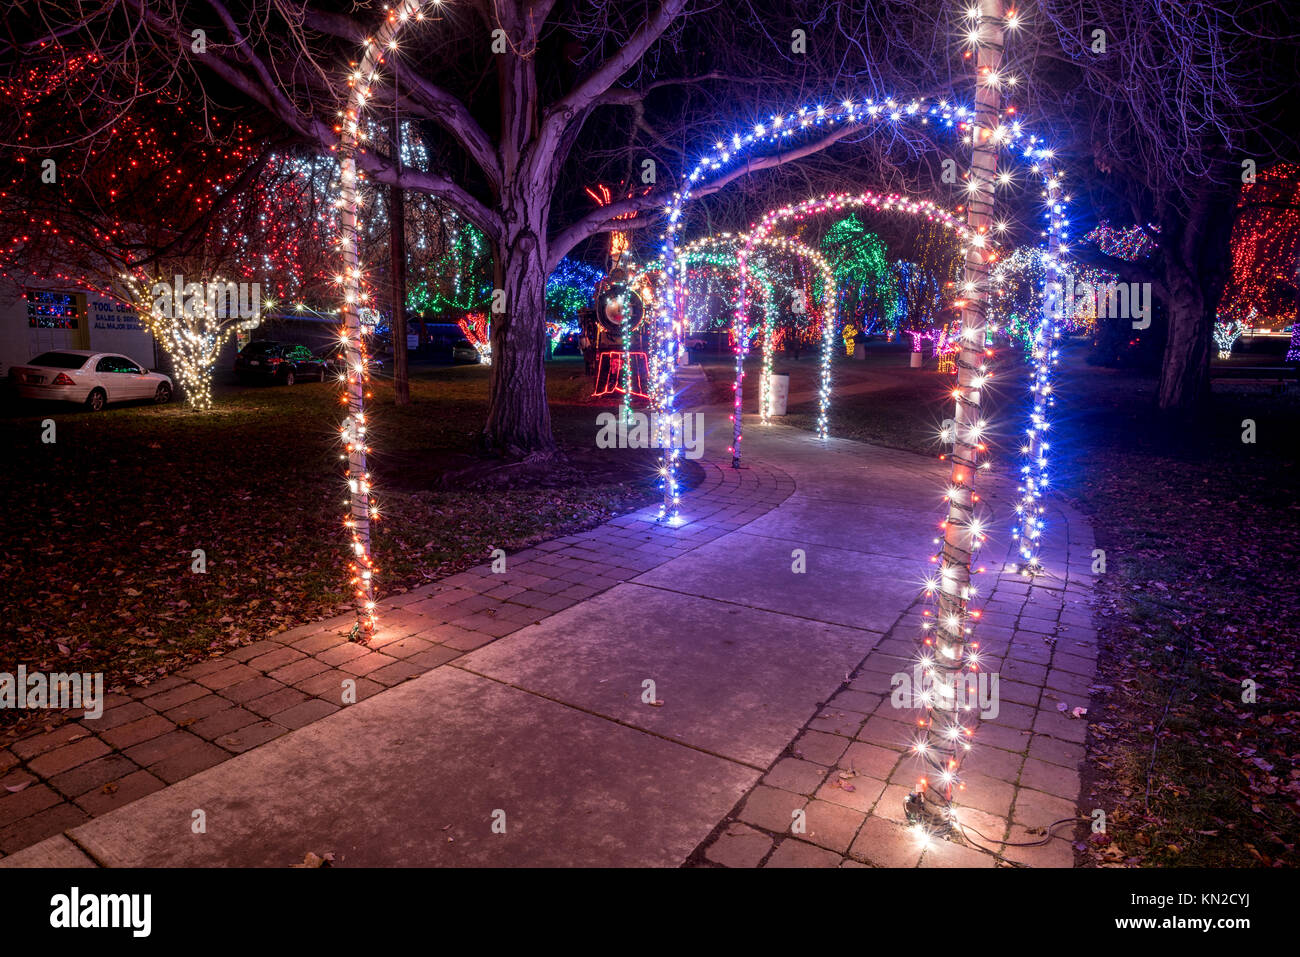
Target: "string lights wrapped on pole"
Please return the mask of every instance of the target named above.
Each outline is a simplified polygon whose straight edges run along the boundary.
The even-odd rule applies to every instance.
[[[989,262],[982,248],[972,243],[966,248],[961,323],[957,355],[953,447],[938,574],[927,583],[927,594],[937,595],[937,615],[927,609],[920,663],[927,682],[922,697],[925,709],[915,750],[925,768],[916,790],[906,799],[908,818],[926,833],[946,834],[953,825],[952,801],[959,786],[958,773],[962,757],[970,749],[974,726],[968,707],[965,683],[970,670],[978,668],[977,645],[968,641],[972,619],[968,606],[973,594],[971,571],[972,557],[985,537],[976,509],[975,476],[986,448],[983,438],[982,391],[989,376],[986,336]],[[975,48],[977,67],[975,114],[970,125],[972,154],[967,207],[967,226],[980,237],[992,228],[1000,107],[999,71],[1002,61],[1005,24],[1002,0],[981,0],[969,12],[969,37]]]
[[[1043,257],[1044,270],[1040,320],[1029,347],[1029,357],[1032,364],[1030,388],[1030,417],[1021,451],[1024,460],[1021,467],[1020,500],[1016,506],[1017,525],[1012,532],[1017,536],[1020,559],[1019,571],[1029,578],[1042,572],[1039,550],[1044,529],[1042,497],[1049,484],[1048,461],[1050,423],[1048,415],[1055,402],[1052,374],[1059,358],[1058,340],[1060,336],[1058,320],[1064,312],[1061,256],[1066,222],[1063,213],[1061,173],[1049,167],[1044,192],[1047,208],[1047,247]]]
[[[341,327],[338,340],[346,359],[341,400],[347,411],[340,428],[348,496],[344,523],[349,535],[349,569],[356,619],[352,637],[366,641],[376,628],[375,575],[370,526],[379,516],[367,465],[368,437],[366,402],[370,396],[368,362],[359,313],[369,298],[359,251],[359,176],[356,160],[366,138],[362,120],[379,80],[386,50],[396,50],[396,36],[408,22],[423,20],[424,0],[405,0],[388,9],[385,20],[374,36],[365,40],[363,57],[348,75],[348,101],[336,127],[339,136],[340,189],[338,203],[342,272],[336,279],[341,288]]]

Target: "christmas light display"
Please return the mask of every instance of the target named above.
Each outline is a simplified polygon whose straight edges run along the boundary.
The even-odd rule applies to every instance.
[[[225,344],[241,332],[254,328],[263,321],[260,308],[250,317],[231,316],[230,300],[224,296],[219,303],[216,296],[206,294],[207,290],[226,286],[224,277],[215,277],[201,285],[203,293],[178,301],[179,296],[156,294],[158,287],[180,286],[182,277],[167,278],[159,277],[147,284],[130,275],[123,275],[122,284],[137,313],[156,340],[173,360],[174,369],[190,407],[197,412],[212,408],[211,384],[214,367]],[[260,303],[261,307],[273,308],[274,301]]]
[[[356,162],[365,136],[362,117],[380,79],[386,49],[396,49],[396,34],[411,20],[424,20],[422,0],[403,0],[390,9],[376,36],[364,40],[362,60],[347,77],[348,105],[335,129],[340,136],[338,150],[340,167],[338,213],[343,268],[338,280],[342,292],[340,346],[346,354],[343,400],[348,412],[340,429],[346,463],[345,478],[349,492],[348,511],[343,522],[351,537],[350,571],[357,619],[352,636],[367,640],[376,627],[375,567],[371,545],[371,524],[379,515],[366,460],[368,449],[366,410],[369,371],[359,312],[369,299],[364,267],[359,257],[359,173]]]
[[[1047,246],[1042,255],[1044,269],[1039,321],[1028,346],[1028,357],[1031,367],[1029,422],[1020,451],[1024,459],[1020,471],[1019,501],[1016,508],[1016,524],[1011,533],[1017,536],[1021,573],[1028,576],[1040,574],[1042,569],[1038,554],[1044,528],[1042,497],[1049,485],[1048,454],[1050,447],[1047,434],[1051,426],[1048,414],[1055,402],[1052,374],[1058,360],[1060,330],[1055,319],[1062,311],[1062,284],[1061,253],[1068,237],[1063,212],[1061,173],[1051,168],[1044,193],[1046,198]]]
[[[898,213],[918,217],[946,228],[960,241],[962,248],[975,247],[992,256],[994,244],[985,235],[972,232],[952,214],[929,201],[864,191],[858,194],[837,193],[774,209],[765,214],[748,233],[738,256],[738,263],[743,280],[746,276],[749,251],[756,244],[770,238],[773,230],[782,225],[849,209],[859,209],[881,213]],[[817,435],[824,440],[829,434],[829,407],[831,394],[832,366],[837,330],[834,309],[829,307],[823,326],[823,345],[818,400]],[[732,446],[733,466],[738,467],[741,456],[740,446],[743,436],[741,411],[744,355],[738,347]],[[747,304],[743,296],[746,283],[741,281],[742,294],[736,312],[738,327],[743,326]],[[834,277],[828,266],[823,275],[824,288],[834,291]],[[833,305],[837,298],[832,292],[826,301]]]
[[[833,224],[822,237],[821,248],[833,268],[840,297],[836,311],[846,322],[853,321],[865,336],[896,327],[899,308],[897,282],[891,268],[886,246],[876,234],[868,231],[854,214]]]
[[[937,600],[937,608],[925,610],[919,665],[927,682],[922,695],[925,710],[913,750],[924,768],[916,789],[905,801],[905,812],[922,837],[947,833],[956,822],[952,799],[962,786],[959,774],[961,761],[970,748],[974,730],[964,692],[969,672],[979,667],[978,645],[969,639],[976,614],[968,607],[976,592],[971,580],[973,558],[985,537],[984,522],[976,513],[975,475],[988,466],[984,433],[988,427],[981,410],[983,391],[991,375],[986,337],[989,262],[981,246],[966,244],[964,277],[959,289],[962,304],[953,425],[949,435],[953,442],[947,502],[939,553],[933,558],[939,569],[926,583],[925,596]],[[1001,77],[1003,31],[1009,26],[1001,0],[980,0],[969,12],[971,41],[977,64],[976,107],[968,141],[972,150],[966,219],[973,233],[983,237],[994,224],[994,188],[1000,177],[997,169]]]
[[[1292,339],[1286,358],[1288,362],[1300,361],[1300,325],[1297,321],[1297,303],[1300,299],[1300,165],[1280,164],[1258,172],[1255,182],[1242,186],[1238,213],[1231,236],[1231,262],[1229,275],[1218,310],[1219,318],[1227,322],[1236,321],[1251,329],[1281,330],[1292,326]]]
[[[606,277],[603,271],[586,263],[564,257],[547,279],[545,297],[548,320],[563,324],[575,321],[579,311],[591,305],[597,286]]]
[[[475,313],[466,315],[457,321],[457,325],[468,340],[474,347],[478,354],[480,364],[491,365],[490,321],[486,313]]]
[[[675,243],[684,223],[684,211],[697,188],[740,167],[755,148],[787,147],[810,135],[826,136],[835,128],[877,127],[885,130],[905,124],[958,132],[969,142],[974,110],[947,100],[916,99],[908,102],[870,97],[845,99],[836,105],[815,104],[774,116],[722,140],[686,174],[664,210],[666,221],[662,254],[669,266],[667,272],[672,282]],[[682,299],[677,289],[668,289],[660,299],[660,361],[653,362],[654,390],[662,427],[672,422],[674,360],[679,348],[675,321],[682,311]],[[1006,153],[1017,159],[1034,162],[1049,154],[1042,141],[1009,107],[1001,111],[996,108],[980,132],[980,149]],[[663,433],[658,438],[665,451],[661,461],[663,497],[660,513],[663,520],[675,518],[679,504],[676,476],[680,455],[678,436]],[[1016,78],[993,69],[981,69],[977,91],[1015,86]],[[975,199],[983,190],[1012,184],[1015,178],[1008,169],[986,186],[972,175],[967,188]],[[1018,22],[1014,15],[1005,19],[999,15],[978,14],[976,24],[1000,23],[999,34]],[[979,35],[978,25],[970,32]]]
[[[1084,242],[1095,244],[1100,251],[1109,256],[1128,261],[1136,261],[1146,258],[1156,249],[1158,229],[1153,225],[1125,227],[1121,228],[1111,226],[1108,222],[1102,222],[1084,236]]]
[[[1213,334],[1215,342],[1218,348],[1218,359],[1223,360],[1229,359],[1235,342],[1246,329],[1251,327],[1241,320],[1233,320],[1227,321],[1219,320],[1215,322]],[[1254,314],[1252,310],[1252,318]]]

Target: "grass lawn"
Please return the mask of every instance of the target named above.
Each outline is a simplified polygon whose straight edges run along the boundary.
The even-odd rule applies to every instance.
[[[1068,347],[1059,379],[1054,472],[1059,491],[1091,518],[1108,567],[1098,582],[1101,652],[1090,721],[1083,805],[1106,810],[1110,831],[1079,846],[1081,863],[1098,865],[1263,866],[1300,864],[1295,845],[1300,838],[1300,682],[1294,660],[1300,638],[1300,588],[1296,588],[1297,454],[1294,437],[1300,434],[1300,396],[1246,383],[1220,383],[1205,415],[1193,421],[1158,415],[1151,400],[1155,382],[1132,373],[1089,367],[1081,361],[1082,347]],[[949,409],[939,377],[907,368],[904,353],[835,362],[832,434],[920,452],[937,453],[936,432]],[[989,417],[995,466],[1016,469],[1014,436],[1023,419],[1023,367],[1004,360]],[[817,360],[779,363],[777,371],[792,374],[791,394],[814,388]],[[731,369],[724,362],[705,363],[718,402],[730,395]],[[810,430],[815,427],[815,406],[793,406],[784,422]],[[757,394],[757,363],[746,375],[746,394]],[[1256,442],[1242,442],[1245,419],[1255,421]],[[1256,702],[1243,702],[1244,682],[1254,683]]]
[[[9,626],[0,653],[0,672],[24,662],[30,669],[104,671],[109,686],[150,679],[185,662],[345,610],[344,493],[337,437],[338,388],[329,383],[218,389],[216,410],[198,415],[183,405],[118,407],[96,415],[61,407],[17,407],[0,425],[17,497],[0,517],[2,612]],[[382,515],[375,537],[381,596],[486,560],[492,548],[513,549],[589,527],[654,500],[652,452],[594,449],[596,415],[608,405],[592,403],[580,360],[562,359],[548,364],[548,386],[555,431],[568,460],[548,473],[442,484],[443,474],[483,466],[474,446],[485,417],[488,369],[481,366],[414,366],[410,407],[393,406],[391,384],[378,381],[372,421],[373,472]],[[48,416],[56,421],[56,442],[42,443],[42,422]],[[206,574],[191,571],[195,549],[206,553]]]

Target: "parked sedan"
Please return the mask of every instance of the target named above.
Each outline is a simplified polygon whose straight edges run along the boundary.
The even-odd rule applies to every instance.
[[[38,355],[27,364],[10,367],[9,376],[19,397],[29,399],[66,401],[84,404],[92,411],[100,411],[110,402],[137,400],[152,400],[160,404],[170,401],[174,390],[172,380],[162,373],[146,371],[126,355],[80,350],[57,350]]]
[[[234,368],[240,382],[267,381],[285,385],[293,385],[299,378],[324,382],[329,370],[327,362],[313,354],[306,346],[267,340],[256,340],[247,344],[236,357]]]

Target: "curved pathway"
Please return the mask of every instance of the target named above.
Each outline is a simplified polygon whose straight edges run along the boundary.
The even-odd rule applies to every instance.
[[[916,714],[890,704],[891,676],[908,673],[919,617],[918,595],[940,512],[941,463],[924,457],[757,423],[746,429],[744,469],[726,468],[730,424],[724,414],[706,410],[705,480],[683,499],[684,524],[661,528],[648,510],[510,556],[504,574],[482,566],[390,602],[371,651],[343,642],[338,621],[312,624],[181,674],[176,685],[108,708],[149,707],[115,729],[163,720],[190,701],[218,699],[219,715],[246,712],[250,721],[212,738],[178,725],[123,752],[178,734],[204,747],[208,763],[169,779],[153,764],[132,772],[159,781],[150,794],[98,811],[73,798],[78,820],[44,825],[46,839],[0,861],[0,865],[73,864],[117,866],[287,865],[329,851],[338,865],[838,866],[993,865],[993,855],[953,842],[923,848],[901,827],[903,798],[916,774],[906,751]],[[1068,828],[1041,848],[1005,846],[1039,839],[1028,830],[1074,814],[1086,721],[1067,716],[1086,703],[1096,649],[1088,608],[1092,539],[1086,522],[1057,505],[1044,558],[1053,574],[1032,585],[997,573],[1010,550],[1003,525],[985,548],[987,602],[977,638],[999,679],[998,710],[978,732],[961,801],[970,840],[1014,862],[1069,867]],[[994,481],[982,493],[997,515],[1006,515],[1015,489]],[[63,741],[22,759],[29,764],[81,743]],[[181,704],[152,700],[193,685]],[[229,690],[261,681],[251,702]],[[204,811],[206,834],[191,832],[195,810]],[[344,705],[340,694],[350,681],[360,701]]]

